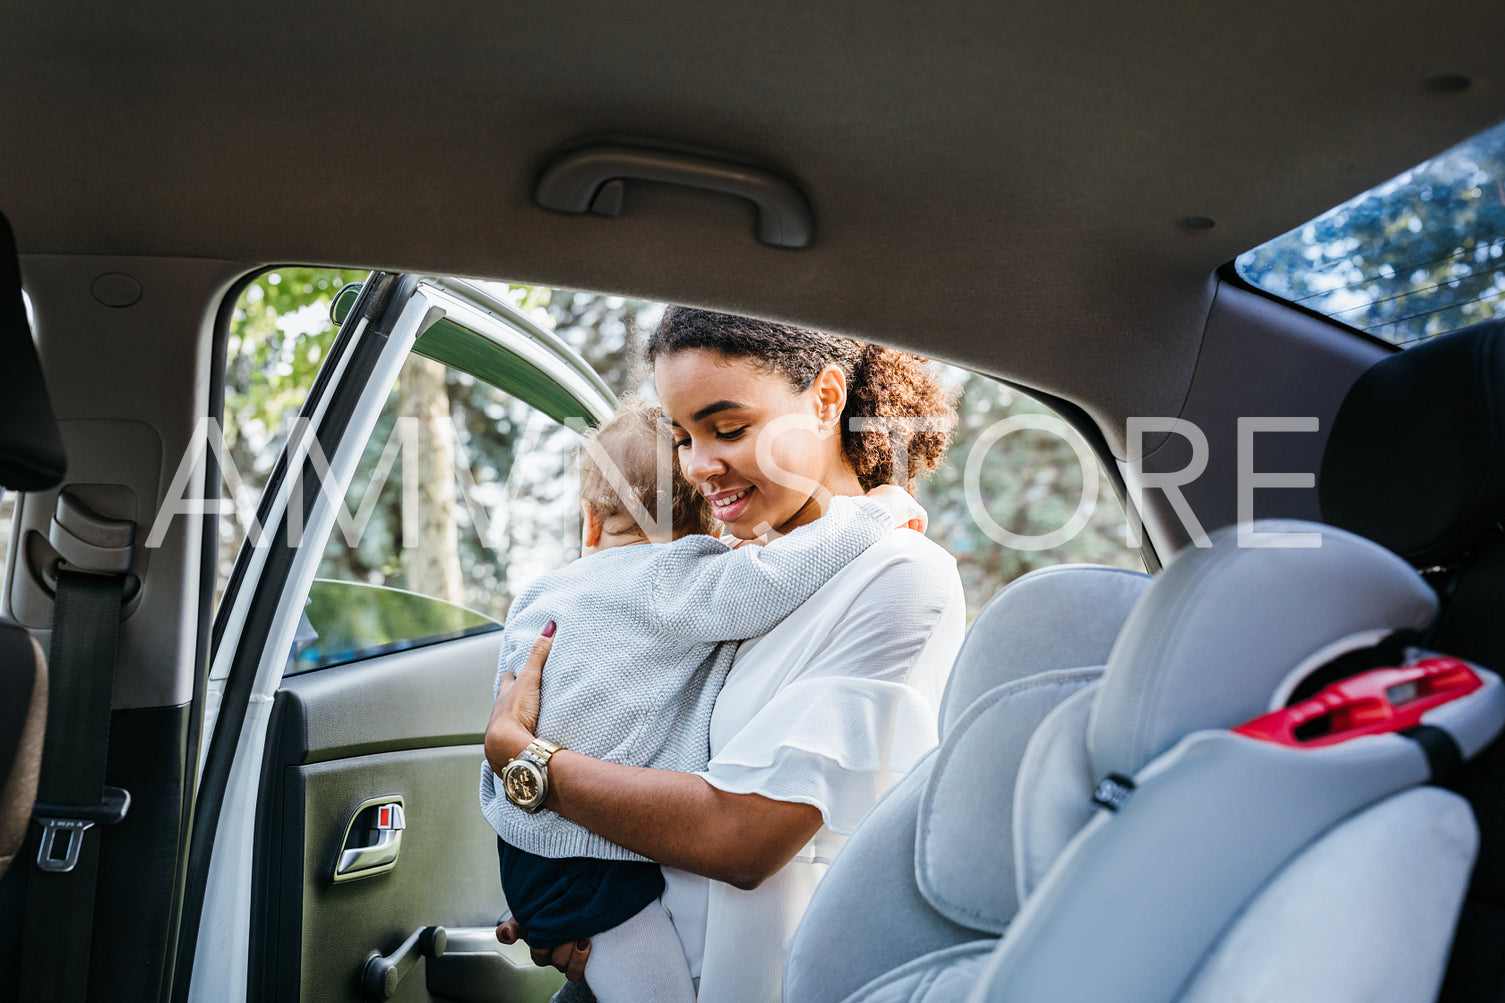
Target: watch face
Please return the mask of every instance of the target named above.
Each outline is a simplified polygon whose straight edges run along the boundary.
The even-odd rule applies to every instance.
[[[540,778],[535,768],[530,768],[532,764],[520,763],[513,763],[505,770],[503,778],[505,791],[509,800],[520,807],[530,807],[540,799],[541,789]]]

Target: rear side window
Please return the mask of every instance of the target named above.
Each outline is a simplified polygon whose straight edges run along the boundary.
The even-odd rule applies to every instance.
[[[1127,545],[1126,516],[1113,483],[1083,438],[1050,408],[1026,394],[986,376],[950,366],[940,366],[943,378],[961,391],[957,404],[959,420],[952,444],[936,473],[918,485],[918,498],[931,516],[927,535],[955,556],[966,595],[969,621],[999,589],[1021,575],[1043,567],[1065,563],[1103,564],[1141,571],[1146,567],[1139,551]]]
[[[1332,209],[1317,218],[1240,256],[1234,263],[1239,275],[1254,286],[1400,347],[1493,318],[1505,308],[1505,122]]]

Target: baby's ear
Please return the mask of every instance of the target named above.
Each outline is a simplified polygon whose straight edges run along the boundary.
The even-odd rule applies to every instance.
[[[602,522],[591,505],[585,503],[582,507],[583,529],[583,542],[586,547],[594,547],[599,546],[603,531]]]

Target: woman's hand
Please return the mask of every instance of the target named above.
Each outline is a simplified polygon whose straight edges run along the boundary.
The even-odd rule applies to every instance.
[[[867,496],[884,504],[893,515],[895,527],[913,529],[923,534],[928,526],[928,514],[918,501],[905,490],[897,485],[885,484],[873,488],[867,492]]]
[[[566,943],[551,949],[539,948],[530,948],[530,954],[535,965],[539,967],[554,967],[565,974],[568,981],[579,982],[584,978],[584,969],[590,953],[590,941],[586,939],[575,943]],[[495,936],[501,944],[509,945],[525,938],[522,926],[514,919],[509,919],[496,927]]]
[[[541,673],[551,648],[556,625],[550,620],[532,646],[522,671],[514,679],[503,673],[485,735],[484,745],[486,758],[492,769],[499,774],[508,762],[519,754],[535,738],[540,702]]]

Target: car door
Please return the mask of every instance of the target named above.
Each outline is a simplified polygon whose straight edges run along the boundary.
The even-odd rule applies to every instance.
[[[575,557],[579,547],[578,494],[572,455],[579,428],[610,413],[612,393],[575,352],[482,287],[462,281],[377,274],[336,301],[340,332],[258,510],[259,537],[245,545],[222,603],[210,683],[215,732],[198,797],[188,900],[201,908],[185,917],[185,934],[198,929],[179,970],[192,966],[187,996],[194,999],[547,999],[560,979],[533,967],[521,947],[503,950],[490,933],[505,909],[497,874],[495,838],[476,805],[481,749],[507,603],[526,579]]]

